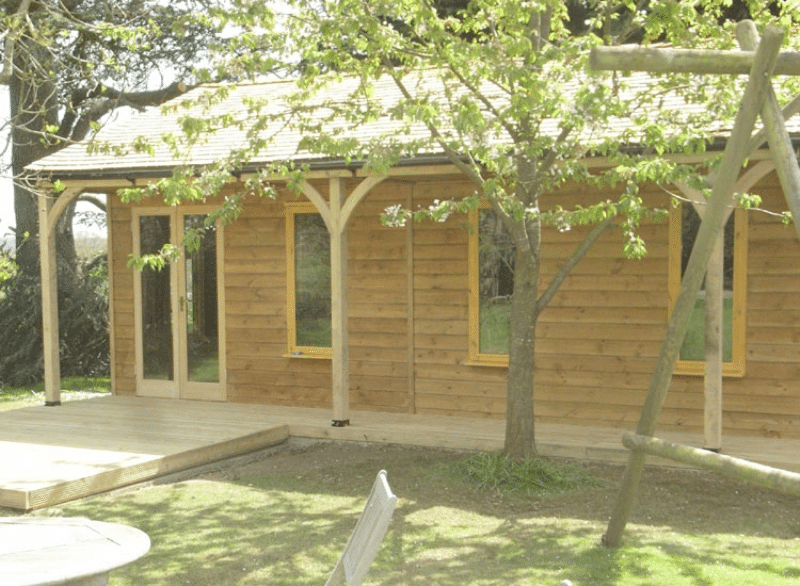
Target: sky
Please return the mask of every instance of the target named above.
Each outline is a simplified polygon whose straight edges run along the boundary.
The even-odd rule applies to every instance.
[[[10,148],[8,153],[3,153],[3,157],[0,163],[0,241],[7,235],[13,234],[10,228],[16,225],[13,204],[13,184],[10,178]],[[5,86],[0,85],[0,154],[6,144],[8,134],[2,129],[8,121],[8,95]],[[76,232],[104,233],[103,229],[96,229],[83,226],[76,226]],[[77,211],[98,211],[92,205],[78,203]]]

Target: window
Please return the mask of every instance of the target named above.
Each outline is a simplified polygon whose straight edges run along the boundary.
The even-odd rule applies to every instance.
[[[723,374],[727,376],[744,376],[747,245],[747,217],[745,209],[737,209],[730,216],[725,228],[723,295]],[[672,209],[670,221],[670,256],[669,281],[670,307],[672,307],[680,289],[681,282],[700,223],[700,217],[691,204],[682,204]],[[704,370],[705,291],[703,286],[696,301],[675,370],[676,374],[702,375]]]
[[[510,234],[496,213],[486,206],[470,212],[469,269],[470,294],[469,301],[469,360],[477,364],[504,366],[508,365],[511,301],[513,292],[515,248]]]
[[[286,212],[287,242],[288,342],[290,355],[323,358],[331,357],[331,289],[330,266],[330,240],[327,228],[322,218],[311,203],[287,204]]]

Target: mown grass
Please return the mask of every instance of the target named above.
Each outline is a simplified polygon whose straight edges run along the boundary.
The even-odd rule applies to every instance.
[[[110,392],[110,377],[66,377],[61,379],[61,400],[66,401],[80,399],[95,395],[106,394]],[[43,404],[45,400],[44,382],[32,386],[18,387],[0,387],[0,411]]]
[[[585,467],[578,476],[589,479],[588,471],[603,476],[603,481],[580,482],[568,491],[552,490],[544,497],[523,488],[506,489],[504,482],[477,481],[463,470],[485,466],[464,460],[463,454],[435,450],[377,446],[347,448],[362,451],[358,458],[344,458],[345,448],[323,445],[305,449],[287,459],[279,453],[237,473],[220,473],[172,484],[94,497],[39,513],[87,517],[130,524],[141,528],[152,537],[152,551],[137,563],[112,573],[110,586],[229,585],[237,586],[323,584],[348,538],[377,471],[385,467],[399,503],[383,545],[367,579],[366,585],[516,586],[555,585],[568,578],[576,586],[625,586],[794,585],[800,580],[800,523],[797,516],[799,500],[701,473],[647,471],[637,505],[620,549],[608,550],[599,545],[616,492],[618,468]]]

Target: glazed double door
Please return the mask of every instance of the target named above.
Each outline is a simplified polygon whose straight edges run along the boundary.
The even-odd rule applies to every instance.
[[[189,250],[180,243],[187,230],[205,225],[208,210],[193,207],[185,210],[174,208],[135,208],[133,215],[133,249],[136,256],[159,254],[166,247],[175,251],[175,259],[158,268],[148,265],[134,272],[134,303],[137,395],[225,401],[224,307],[222,229],[216,226],[209,226],[196,249]]]

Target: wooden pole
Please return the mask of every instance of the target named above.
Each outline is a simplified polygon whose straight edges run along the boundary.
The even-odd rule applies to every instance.
[[[723,226],[727,208],[747,153],[748,141],[766,93],[766,89],[783,37],[783,31],[774,27],[768,27],[757,49],[751,73],[733,129],[725,149],[719,172],[684,275],[682,286],[675,305],[637,428],[638,435],[652,436],[668,390],[675,363],[686,331],[690,314],[695,302],[716,238]],[[646,458],[643,452],[631,452],[623,478],[622,485],[602,543],[611,547],[618,547],[638,489]]]
[[[769,86],[761,114],[769,144],[770,150],[783,191],[794,220],[795,229],[800,239],[800,171],[790,137],[786,129],[784,115],[781,110],[773,89]],[[752,21],[741,21],[736,28],[737,40],[743,48],[749,49],[758,44],[759,40],[756,28]]]
[[[331,294],[332,370],[333,382],[332,396],[333,410],[333,426],[349,426],[350,420],[349,389],[349,356],[347,320],[348,311],[347,264],[347,233],[345,216],[342,212],[347,198],[345,183],[342,178],[333,178],[329,180],[330,190],[330,212]]]
[[[724,289],[724,229],[718,236],[707,269],[705,281],[705,293],[704,380],[704,445],[706,449],[720,451],[722,442],[723,357]],[[678,187],[690,199],[695,210],[702,220],[705,214],[706,200],[701,192],[679,182]],[[725,217],[723,226],[728,220],[733,210],[729,210]]]
[[[704,378],[704,448],[719,451],[722,446],[722,415],[723,387],[722,366],[723,362],[724,286],[724,223],[723,228],[716,238],[706,272],[705,283]]]
[[[350,424],[349,381],[348,301],[347,274],[347,225],[359,203],[364,199],[373,188],[386,179],[389,175],[369,176],[362,180],[348,197],[345,180],[352,174],[335,173],[329,175],[329,205],[322,196],[309,182],[302,182],[301,187],[302,191],[316,207],[326,225],[330,237],[331,267],[331,333],[333,426],[337,427],[346,426]]]
[[[623,445],[631,450],[644,452],[652,455],[666,458],[689,465],[714,471],[729,477],[749,482],[775,490],[800,497],[800,474],[778,469],[744,460],[654,438],[626,432],[623,436]]]
[[[49,217],[55,201],[55,195],[51,193],[40,193],[38,197],[39,229],[40,264],[42,308],[44,374],[45,394],[45,406],[57,406],[61,404],[60,393],[60,363],[59,342],[57,265],[55,241],[55,231],[48,228],[50,227]]]
[[[597,70],[610,70],[643,71],[657,73],[733,74],[748,75],[754,63],[755,51],[727,51],[723,50],[652,48],[623,46],[615,47],[608,47],[593,47],[590,54],[590,66]],[[800,52],[783,52],[777,56],[773,74],[778,75],[800,75]]]

